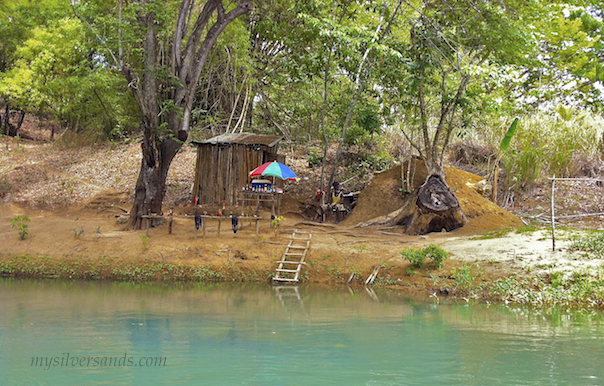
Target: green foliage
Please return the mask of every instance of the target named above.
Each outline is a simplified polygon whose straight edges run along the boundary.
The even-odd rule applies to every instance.
[[[579,309],[601,309],[604,305],[604,272],[601,268],[594,272],[581,271],[575,272],[571,275],[565,275],[557,271],[553,272],[545,279],[535,278],[520,280],[513,277],[498,280],[490,284],[488,294],[506,302],[511,302],[519,304],[527,304],[540,307],[547,306],[556,306]]]
[[[515,232],[518,234],[531,234],[541,229],[537,226],[529,224],[530,225],[524,225],[517,228],[516,228]]]
[[[474,238],[483,240],[490,239],[501,238],[506,236],[513,230],[510,228],[500,228],[502,229],[497,229],[485,232],[485,233],[477,237]]]
[[[593,114],[586,111],[580,112],[559,106],[556,115],[539,114],[525,119],[519,123],[519,129],[516,133],[515,140],[502,159],[505,176],[504,181],[506,188],[517,189],[527,189],[533,186],[543,172],[560,177],[571,177],[576,168],[575,159],[576,154],[596,155],[602,145],[602,138],[600,134],[600,119]]]
[[[601,3],[594,3],[589,6],[576,7],[570,12],[560,12],[565,7],[551,7],[548,14],[536,23],[536,27],[542,31],[540,49],[541,53],[534,62],[526,82],[531,89],[530,96],[544,100],[555,98],[566,103],[580,103],[602,108],[602,90],[596,84],[604,80],[604,67],[601,60],[601,56],[604,49],[602,42],[602,30],[603,22],[601,18],[595,19],[595,13],[603,12]],[[580,86],[576,87],[577,82]]]
[[[17,216],[11,220],[11,224],[12,228],[18,231],[21,240],[23,240],[27,237],[29,233],[28,224],[30,222],[30,218],[26,216]]]
[[[80,21],[74,18],[66,17],[49,21],[48,26],[42,25],[33,28],[28,39],[22,42],[16,51],[14,66],[4,74],[0,73],[0,95],[8,96],[14,106],[30,112],[48,111],[61,126],[77,132],[86,131],[94,133],[100,138],[119,136],[126,128],[135,125],[133,105],[130,94],[117,74],[106,68],[105,63],[98,62],[99,55],[95,51],[95,46],[86,36]]]
[[[408,114],[404,116],[402,128],[408,139],[421,154],[426,161],[431,172],[438,172],[443,161],[442,157],[448,146],[450,138],[472,128],[472,113],[480,104],[481,96],[485,93],[472,84],[472,80],[480,80],[470,63],[489,59],[494,62],[500,61],[509,63],[517,61],[522,51],[529,49],[528,37],[523,35],[525,27],[506,12],[497,12],[493,3],[483,3],[478,6],[472,2],[460,1],[452,8],[439,3],[418,21],[411,31],[407,54],[413,58],[413,62],[405,68],[411,81],[403,83],[404,88],[399,91],[401,105]],[[499,34],[497,39],[493,39],[493,33]]]
[[[509,148],[510,142],[516,130],[518,124],[519,118],[515,118],[505,135],[500,145],[500,150],[505,151]]]
[[[283,216],[278,216],[271,221],[271,225],[273,228],[276,236],[280,235],[279,234],[279,227],[282,222],[286,220],[285,219]]]
[[[308,160],[308,164],[309,168],[313,169],[323,161],[322,157],[317,153],[316,149],[313,148],[309,148],[307,156]]]
[[[453,280],[452,288],[456,291],[466,292],[470,292],[476,289],[478,289],[476,285],[476,280],[482,276],[482,271],[479,265],[475,264],[470,265],[465,265],[457,269],[453,268],[450,275]]]
[[[148,245],[149,237],[146,235],[141,235],[140,237],[141,243],[142,241],[143,250],[147,250],[148,249]]]
[[[355,252],[360,254],[364,252],[367,249],[367,245],[365,244],[359,244],[361,245],[354,246],[353,249]]]
[[[585,257],[593,259],[599,259],[604,257],[604,231],[598,231],[589,235],[581,236],[574,236],[571,244],[568,248],[572,251],[578,251],[585,252]]]
[[[417,268],[425,268],[425,259],[430,259],[435,268],[439,269],[443,266],[444,262],[448,257],[449,253],[439,247],[435,245],[428,245],[427,247],[420,249],[408,249],[401,252],[402,258],[410,262],[412,269]]]

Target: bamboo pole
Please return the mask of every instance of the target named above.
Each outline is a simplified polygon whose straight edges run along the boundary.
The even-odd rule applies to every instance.
[[[550,178],[549,179],[549,180],[566,181],[578,181],[597,182],[604,182],[604,179],[584,178],[556,178],[554,174],[554,177]]]
[[[552,238],[552,251],[555,251],[555,204],[554,206],[555,198],[555,183],[556,179],[554,174],[554,177],[550,180],[552,180],[551,197],[551,216]]]
[[[571,215],[558,216],[555,218],[559,219],[563,219],[580,218],[588,217],[603,216],[604,214],[604,212],[599,212],[597,213],[589,213],[585,214]]]

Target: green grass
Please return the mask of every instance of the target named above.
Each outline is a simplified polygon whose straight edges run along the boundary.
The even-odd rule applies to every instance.
[[[534,225],[524,225],[517,228],[509,228],[511,227],[497,229],[486,232],[471,239],[476,240],[481,240],[501,238],[508,236],[509,234],[513,232],[517,234],[531,234],[537,231],[545,229]]]
[[[597,231],[581,236],[575,236],[572,238],[572,242],[569,248],[572,251],[577,251],[584,252],[584,257],[594,259],[601,259],[604,255],[604,231]]]
[[[486,232],[483,234],[479,236],[477,236],[471,239],[478,240],[482,240],[500,238],[507,236],[508,234],[512,232],[512,228],[502,228]]]
[[[515,233],[520,234],[531,234],[535,232],[544,229],[537,226],[528,224],[530,225],[525,225],[517,228],[515,229]]]
[[[575,309],[604,309],[604,271],[601,267],[597,272],[575,272],[571,277],[566,277],[559,273],[553,273],[547,278],[536,278],[521,280],[513,277],[497,280],[489,284],[487,294],[500,301],[537,306],[557,306]]]
[[[88,259],[81,257],[68,260],[56,260],[44,255],[30,256],[26,254],[16,255],[0,255],[0,276],[13,276],[17,277],[79,279],[108,280],[141,282],[150,281],[205,281],[210,282],[231,280],[236,281],[267,281],[273,271],[241,270],[237,268],[216,268],[211,265],[190,265],[159,262],[129,263],[101,256],[96,259]]]

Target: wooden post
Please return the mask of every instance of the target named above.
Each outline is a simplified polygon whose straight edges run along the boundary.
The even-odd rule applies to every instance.
[[[257,218],[256,217],[255,232],[257,237],[259,233],[259,221],[258,223],[259,219]]]
[[[169,218],[169,234],[172,234],[173,218],[173,209],[170,209],[168,216]]]
[[[206,223],[207,223],[206,219],[202,217],[202,238],[205,239],[206,235]]]
[[[494,176],[492,186],[492,202],[496,204],[497,204],[497,192],[498,186],[497,188],[498,180],[498,160],[496,160],[495,163]]]
[[[146,236],[149,237],[149,231],[151,219],[152,218],[148,217],[146,219]],[[150,216],[150,211],[149,209],[147,215]]]
[[[555,251],[555,204],[554,206],[555,198],[555,174],[552,179],[551,198],[551,216],[552,238],[552,251]]]
[[[223,219],[219,218],[218,221],[217,236],[220,237],[221,224],[221,220]]]
[[[194,213],[194,220],[195,232],[194,239],[196,240],[198,236],[198,232],[197,221],[198,212],[197,208],[195,208]],[[194,200],[195,202],[195,197]]]

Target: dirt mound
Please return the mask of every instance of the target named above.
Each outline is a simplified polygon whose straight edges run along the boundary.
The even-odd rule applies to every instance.
[[[447,183],[459,201],[462,209],[470,222],[457,232],[466,233],[474,233],[499,228],[521,226],[522,222],[519,218],[501,208],[484,197],[466,183],[475,184],[482,180],[482,177],[452,168],[445,167]],[[370,184],[360,194],[356,207],[346,219],[343,224],[347,226],[352,226],[390,213],[400,208],[404,203],[404,193],[400,192],[401,184],[401,166],[396,166],[388,170],[375,175]],[[427,171],[422,161],[413,160],[410,176],[413,182],[413,189],[417,189],[427,178]],[[405,163],[405,172],[407,167]]]

